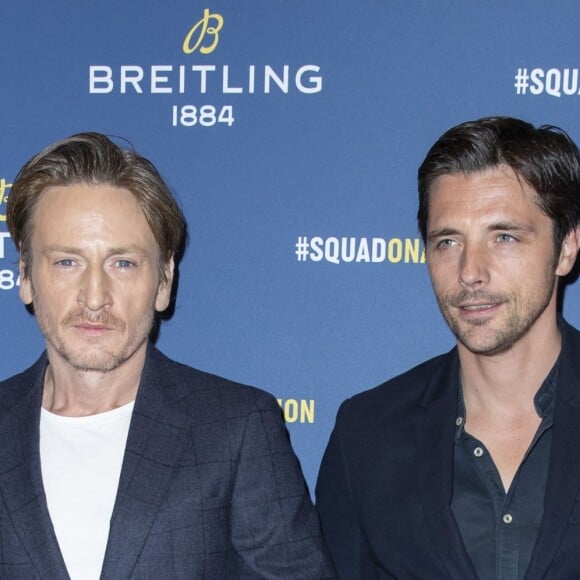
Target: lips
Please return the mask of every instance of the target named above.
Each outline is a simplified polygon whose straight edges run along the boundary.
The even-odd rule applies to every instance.
[[[509,300],[507,296],[479,291],[473,292],[463,291],[445,301],[448,308],[454,308],[460,317],[467,321],[471,320],[476,321],[487,320],[495,314],[500,308],[504,304]]]
[[[460,305],[459,308],[469,311],[484,311],[492,308],[498,304],[478,304],[476,305]]]
[[[121,321],[108,312],[100,312],[97,316],[92,316],[88,313],[78,313],[72,314],[65,318],[64,323],[65,326],[72,327],[82,332],[95,334],[115,330],[121,330],[125,327]]]
[[[491,301],[486,300],[485,302],[479,302],[475,303],[467,302],[461,302],[455,306],[457,309],[459,317],[465,321],[480,324],[484,321],[490,320],[498,311],[502,304],[502,302],[497,300]]]
[[[86,335],[95,335],[93,336],[101,335],[115,329],[109,326],[100,324],[91,324],[87,322],[73,325],[76,330]]]
[[[82,323],[80,324],[73,325],[77,328],[79,328],[85,330],[96,330],[94,331],[103,330],[108,330],[111,328],[105,325],[99,324]]]
[[[505,295],[495,293],[493,294],[480,289],[474,291],[464,290],[454,295],[448,295],[445,301],[449,306],[462,310],[475,312],[489,310],[502,304],[508,301],[509,297]]]

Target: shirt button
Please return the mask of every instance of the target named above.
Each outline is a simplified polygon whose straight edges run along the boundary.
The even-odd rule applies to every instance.
[[[457,417],[456,422],[456,426],[461,426],[463,423],[463,417]]]
[[[475,457],[481,457],[483,454],[483,449],[479,446],[474,449],[473,453]]]
[[[512,523],[513,519],[512,515],[508,513],[509,514],[505,514],[502,519],[504,523],[508,525]]]

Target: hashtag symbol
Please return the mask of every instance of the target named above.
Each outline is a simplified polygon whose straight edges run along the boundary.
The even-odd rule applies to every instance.
[[[296,247],[296,251],[297,261],[306,261],[309,254],[309,242],[307,237],[303,236],[299,236],[297,240]]]
[[[518,95],[522,94],[526,94],[529,84],[529,77],[527,68],[518,68],[517,74],[515,76],[515,84],[516,92]]]

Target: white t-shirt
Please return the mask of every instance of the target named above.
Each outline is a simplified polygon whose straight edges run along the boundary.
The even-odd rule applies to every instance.
[[[68,417],[57,415],[42,409],[40,423],[40,456],[43,481],[49,512],[67,569],[72,580],[98,580],[102,567],[109,531],[109,524],[117,491],[134,401],[114,410],[86,417]]]

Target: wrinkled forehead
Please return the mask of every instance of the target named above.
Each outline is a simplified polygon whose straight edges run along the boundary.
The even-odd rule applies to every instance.
[[[157,243],[149,225],[134,195],[126,189],[108,185],[71,184],[64,186],[55,186],[47,188],[38,199],[32,215],[32,237],[36,239],[67,239],[81,243],[89,243],[93,240],[99,240],[103,242],[136,243],[156,247]]]
[[[539,198],[535,190],[518,176],[508,167],[502,166],[478,172],[468,173],[456,173],[439,176],[432,184],[430,196],[430,209],[428,219],[428,230],[452,227],[454,223],[459,222],[475,224],[493,222],[498,223],[540,221],[551,223],[551,219],[547,216],[539,205]]]

